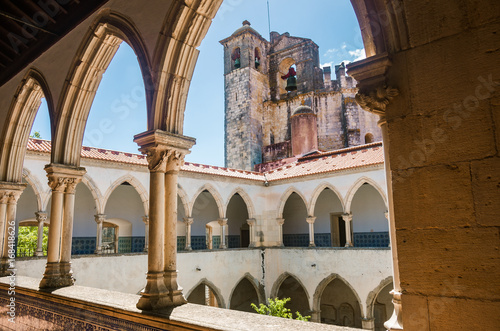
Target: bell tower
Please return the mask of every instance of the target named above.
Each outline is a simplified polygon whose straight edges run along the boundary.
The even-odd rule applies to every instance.
[[[254,171],[254,165],[262,163],[262,150],[263,102],[269,99],[268,64],[267,56],[269,49],[269,43],[256,31],[250,27],[250,22],[244,21],[243,26],[236,30],[231,36],[220,41],[224,48],[224,81],[225,103],[225,167]]]

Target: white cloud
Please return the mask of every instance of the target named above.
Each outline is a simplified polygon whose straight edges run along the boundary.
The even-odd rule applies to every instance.
[[[353,58],[354,56],[353,62],[356,61],[358,61],[366,58],[365,50],[363,47],[362,49],[358,49],[351,51],[349,51],[349,56],[350,54]]]
[[[366,58],[365,52],[364,48],[355,48],[351,45],[344,42],[337,48],[333,48],[329,49],[324,53],[323,58],[325,62],[321,67],[330,65],[332,68],[336,65],[340,64],[342,62],[348,63],[361,60]]]

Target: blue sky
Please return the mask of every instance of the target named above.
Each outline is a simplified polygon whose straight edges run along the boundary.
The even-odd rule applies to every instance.
[[[222,5],[199,49],[200,53],[189,92],[184,121],[184,135],[195,137],[198,141],[185,161],[223,166],[224,160],[224,102],[223,49],[219,41],[229,36],[247,20],[264,38],[269,39],[269,33],[266,0],[225,0]],[[146,110],[144,98],[144,87],[136,57],[133,50],[123,42],[104,75],[91,108],[84,136],[84,145],[128,152],[138,153],[138,146],[132,141],[134,135],[146,130]],[[271,29],[280,33],[288,32],[293,36],[309,38],[319,45],[321,64],[333,66],[345,60],[352,61],[365,56],[359,26],[349,0],[311,0],[307,2],[294,0],[269,0]],[[43,101],[31,131],[39,131],[43,139],[51,139],[46,105]]]

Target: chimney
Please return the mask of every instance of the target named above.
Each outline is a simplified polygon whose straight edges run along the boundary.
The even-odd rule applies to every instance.
[[[323,66],[324,80],[324,85],[326,89],[331,88],[331,67],[329,66],[325,66],[324,68]]]

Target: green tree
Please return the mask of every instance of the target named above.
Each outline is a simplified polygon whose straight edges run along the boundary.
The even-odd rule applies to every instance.
[[[37,248],[38,227],[34,226],[20,226],[18,231],[17,254],[19,256],[25,256],[34,255]],[[48,251],[47,250],[48,236],[48,227],[43,227],[43,234],[42,247],[44,252]]]
[[[32,136],[31,134],[30,137],[31,138],[42,139],[41,135],[39,131],[35,131]]]
[[[267,315],[285,318],[293,319],[293,315],[289,309],[285,307],[286,303],[290,301],[290,298],[278,299],[280,298],[271,299],[273,298],[268,298],[268,305],[260,304],[258,308],[255,304],[251,303],[251,307],[258,313],[263,315]],[[297,310],[296,315],[296,320],[308,321],[312,316],[302,316]]]

